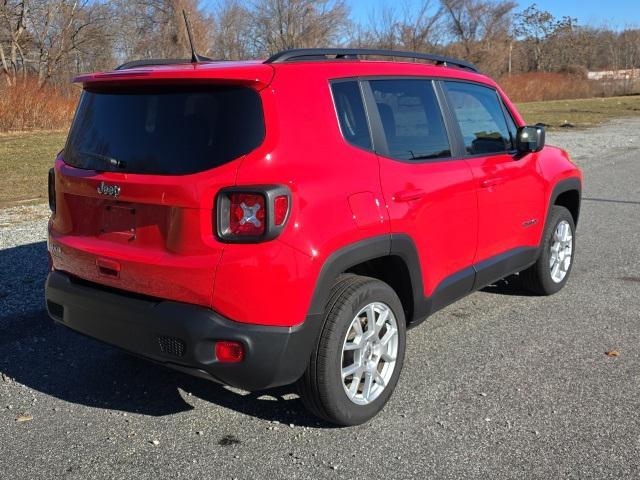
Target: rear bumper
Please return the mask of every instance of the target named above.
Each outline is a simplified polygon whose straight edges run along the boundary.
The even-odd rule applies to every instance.
[[[151,298],[107,288],[77,280],[64,272],[52,271],[46,281],[46,300],[48,313],[53,320],[76,331],[167,366],[184,372],[248,390],[256,390],[293,383],[303,374],[320,327],[320,319],[311,317],[298,327],[271,327],[238,323],[222,317],[212,310],[194,305]],[[245,359],[238,363],[220,363],[215,357],[214,346],[215,340],[234,340],[244,343]]]

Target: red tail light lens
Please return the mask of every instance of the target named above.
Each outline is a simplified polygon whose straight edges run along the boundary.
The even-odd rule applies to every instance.
[[[244,347],[241,342],[233,341],[219,341],[215,343],[215,354],[218,361],[225,363],[236,363],[241,362],[244,358]]]
[[[229,243],[253,243],[267,241],[277,237],[283,230],[290,214],[291,206],[291,196],[290,191],[287,187],[278,185],[259,185],[257,186],[229,187],[221,190],[216,197],[215,227],[218,240]]]
[[[232,235],[260,236],[265,233],[265,198],[262,194],[248,193],[233,193],[229,196],[230,204],[230,209],[229,230]]]

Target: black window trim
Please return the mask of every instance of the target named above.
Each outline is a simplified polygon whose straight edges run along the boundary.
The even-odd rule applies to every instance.
[[[501,151],[488,153],[470,154],[466,151],[462,134],[460,127],[454,112],[448,95],[445,86],[445,82],[465,83],[483,87],[493,91],[497,98],[498,102],[505,117],[505,125],[507,122],[506,115],[510,115],[514,124],[518,127],[518,122],[516,122],[511,113],[507,108],[500,94],[496,88],[490,85],[468,80],[444,77],[438,79],[439,87],[442,92],[443,97],[446,104],[446,108],[454,124],[452,126],[456,132],[457,142],[459,146],[459,159],[470,159],[489,156],[507,155],[513,157],[517,155],[517,150],[514,148]]]
[[[387,159],[412,164],[431,163],[455,160],[455,156],[457,147],[457,141],[447,117],[445,106],[436,86],[437,77],[424,76],[418,75],[379,75],[375,76],[371,76],[359,77],[363,87],[365,107],[370,122],[374,149],[377,154]],[[390,155],[381,119],[378,110],[370,83],[378,80],[422,80],[430,84],[435,96],[445,128],[450,149],[450,155],[432,159],[420,159],[416,160],[399,158],[394,157]]]
[[[520,126],[513,114],[505,103],[500,93],[494,86],[478,81],[440,76],[410,75],[370,75],[333,78],[329,80],[329,85],[340,82],[353,81],[359,82],[373,150],[363,148],[348,141],[342,132],[331,87],[330,92],[336,118],[343,140],[349,145],[369,153],[374,153],[387,159],[410,164],[431,163],[447,161],[458,161],[488,156],[507,155],[513,157],[517,156],[517,150],[513,149],[494,153],[468,154],[464,146],[461,130],[449,101],[444,85],[447,81],[451,82],[466,83],[487,88],[494,91],[502,108],[504,116],[509,115],[516,127]],[[416,160],[401,159],[389,156],[386,138],[369,81],[380,80],[417,80],[431,81],[445,125],[451,151],[451,156],[434,159]]]
[[[365,100],[362,83],[358,77],[348,77],[329,80],[329,89],[336,121],[342,138],[348,145],[369,153],[375,153],[375,146],[371,123]],[[369,141],[372,148],[366,148],[351,142],[343,132],[333,89],[333,84],[344,83],[348,82],[353,82],[357,83],[363,105],[367,127],[369,134]]]

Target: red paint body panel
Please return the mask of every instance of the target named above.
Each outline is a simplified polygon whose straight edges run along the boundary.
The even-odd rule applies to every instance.
[[[544,204],[546,187],[538,165],[537,154],[532,153],[515,161],[512,155],[506,154],[470,158],[466,160],[470,167],[477,186],[479,220],[478,225],[478,247],[474,260],[474,264],[514,248],[538,245],[544,224]],[[534,221],[531,225],[525,228],[525,223]]]
[[[478,215],[476,186],[469,167],[464,160],[417,163],[407,163],[380,157],[382,184],[391,219],[391,232],[408,234],[414,239],[419,255],[425,296],[430,296],[441,281],[448,276],[472,264],[477,242]],[[416,191],[423,192],[418,198],[404,200],[402,193]]]
[[[329,86],[330,79],[373,76],[407,76],[444,77],[497,85],[485,76],[458,69],[412,63],[339,61],[267,65],[257,62],[223,62],[210,64],[161,66],[79,76],[76,81],[88,86],[134,83],[231,83],[249,86],[260,92],[266,125],[265,141],[252,152],[215,169],[191,175],[177,176],[106,173],[71,168],[58,158],[55,165],[57,210],[50,222],[50,242],[61,248],[50,249],[54,267],[93,282],[142,294],[206,306],[237,322],[291,327],[305,320],[322,266],[332,253],[357,241],[391,233],[409,234],[418,248],[425,295],[431,295],[445,277],[509,248],[538,245],[553,185],[562,178],[581,176],[566,155],[551,147],[516,162],[507,155],[441,162],[406,164],[351,146],[341,135]],[[285,185],[291,192],[290,212],[285,227],[275,240],[252,244],[231,244],[218,241],[214,232],[215,195],[222,188],[236,185]],[[101,182],[120,185],[121,193],[116,201],[97,194]],[[506,96],[498,89],[519,125],[524,122]],[[503,182],[484,188],[482,183],[499,177]],[[538,223],[526,229],[520,225],[535,217]]]

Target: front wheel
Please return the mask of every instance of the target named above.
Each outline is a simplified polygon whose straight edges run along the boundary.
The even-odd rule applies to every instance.
[[[543,234],[540,256],[535,264],[520,274],[523,286],[532,292],[541,295],[550,295],[559,291],[566,283],[572,268],[575,255],[575,224],[571,214],[565,207],[554,205],[551,209],[548,221]]]
[[[398,295],[386,284],[376,279],[348,274],[340,278],[332,290],[326,312],[325,321],[318,343],[312,354],[307,370],[299,382],[300,393],[304,403],[312,413],[332,423],[343,425],[356,425],[366,422],[378,413],[388,401],[397,383],[404,360],[406,331],[404,313]]]

